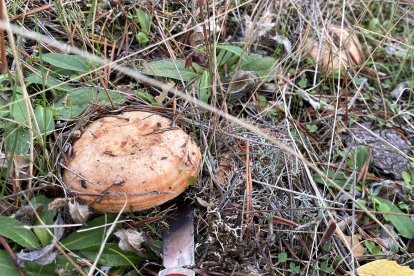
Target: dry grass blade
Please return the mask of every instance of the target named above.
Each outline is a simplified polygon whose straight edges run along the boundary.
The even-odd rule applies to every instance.
[[[251,226],[252,222],[252,218],[249,214],[253,211],[252,202],[252,177],[250,165],[250,151],[249,142],[247,142],[245,152],[246,150],[246,187],[245,191],[246,199],[245,207],[246,217],[246,221],[247,227]]]

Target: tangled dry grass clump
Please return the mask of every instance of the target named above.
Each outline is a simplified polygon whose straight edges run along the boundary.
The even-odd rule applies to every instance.
[[[184,201],[195,206],[195,272],[202,275],[311,275],[356,273],[359,266],[376,259],[389,258],[413,268],[414,228],[413,218],[414,184],[413,152],[414,132],[412,91],[414,84],[412,76],[414,60],[412,44],[413,9],[407,2],[305,1],[270,0],[266,1],[189,1],[189,5],[176,1],[105,1],[75,2],[57,1],[47,4],[39,1],[19,2],[7,5],[12,30],[18,38],[16,44],[8,46],[17,52],[22,65],[12,70],[23,70],[23,96],[12,89],[18,79],[9,79],[0,101],[7,108],[21,98],[43,116],[28,120],[0,110],[1,122],[18,122],[17,126],[0,125],[4,139],[0,147],[7,173],[1,175],[4,189],[2,203],[3,214],[16,214],[36,193],[61,200],[53,208],[67,225],[101,218],[87,213],[74,217],[72,201],[74,196],[62,177],[72,146],[88,125],[102,117],[136,110],[156,113],[168,118],[188,133],[201,148],[202,166],[197,183],[192,183],[182,196],[152,209],[116,217],[122,227],[136,231],[140,241],[132,256],[120,251],[131,262],[99,257],[119,249],[116,237],[107,232],[106,243],[81,247],[71,237],[77,237],[73,228],[68,228],[59,248],[59,266],[66,273],[91,273],[96,270],[105,273],[156,275],[162,266],[162,233],[167,227],[166,218],[173,214],[177,203]],[[10,148],[16,149],[21,137],[30,135],[30,149],[10,155]],[[81,55],[84,59],[73,59],[68,54],[66,62],[44,53],[63,52]],[[14,155],[27,158],[26,164],[5,157]],[[54,123],[51,131],[46,123],[47,111]],[[13,134],[12,128],[30,131],[20,135]],[[31,125],[32,121],[40,124],[39,136]],[[36,265],[28,265],[24,269],[39,269]],[[18,259],[13,252],[8,252],[12,259]],[[35,209],[33,219],[42,212]],[[47,264],[54,272],[57,267]]]

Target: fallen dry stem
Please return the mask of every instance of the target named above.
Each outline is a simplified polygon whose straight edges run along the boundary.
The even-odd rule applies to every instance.
[[[246,223],[249,227],[250,226],[252,222],[252,217],[250,216],[250,212],[253,211],[252,204],[252,179],[250,161],[250,151],[249,142],[246,142],[246,187],[245,191],[246,197]]]

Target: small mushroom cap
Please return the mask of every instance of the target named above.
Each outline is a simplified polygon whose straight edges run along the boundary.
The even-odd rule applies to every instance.
[[[309,38],[306,43],[306,48],[309,56],[320,64],[320,71],[323,73],[330,73],[337,72],[340,68],[343,72],[349,66],[355,66],[360,65],[363,61],[363,54],[361,46],[357,36],[348,29],[337,26],[332,26],[328,29],[329,37],[322,37],[322,45],[313,38]],[[340,51],[339,45],[340,43],[341,31],[342,33],[342,50]]]
[[[199,173],[201,156],[200,150],[191,137],[178,127],[172,127],[172,122],[168,119],[152,113],[134,111],[136,112],[127,112],[114,116],[101,118],[90,124],[79,139],[74,143],[72,155],[67,162],[63,174],[63,179],[65,183],[80,199],[98,212],[121,212],[126,200],[127,202],[124,212],[132,212],[148,209],[161,204],[181,194]]]

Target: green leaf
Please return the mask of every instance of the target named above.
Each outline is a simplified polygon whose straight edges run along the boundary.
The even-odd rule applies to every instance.
[[[300,269],[300,266],[295,264],[296,263],[290,262],[289,265],[289,270],[295,273],[299,273]]]
[[[197,84],[197,88],[198,88],[197,92],[198,94],[198,98],[202,101],[206,103],[208,103],[208,101],[211,95],[210,89],[211,85],[211,77],[209,72],[208,71],[204,71],[202,75]]]
[[[61,68],[51,65],[50,66],[46,71],[50,71],[49,75],[54,78],[61,78],[68,79],[75,82],[79,80],[79,73],[71,70]]]
[[[88,104],[78,105],[73,105],[63,106],[62,104],[58,104],[57,106],[56,104],[56,109],[58,116],[56,117],[60,120],[71,120],[75,118],[81,114],[88,106]]]
[[[30,145],[30,134],[28,129],[27,128],[19,127],[14,124],[10,124],[5,127],[5,142],[6,150],[10,153],[16,154],[19,155],[25,155],[29,151]]]
[[[320,270],[321,268],[321,271],[328,273],[332,273],[333,271],[333,270],[332,266],[328,265],[326,262],[322,262],[321,265]]]
[[[219,51],[219,52],[216,59],[217,59],[217,61],[219,68],[222,68],[225,64],[227,67],[228,68],[232,68],[232,66],[236,63],[240,56],[235,54],[234,53],[223,50],[224,51]]]
[[[364,244],[367,249],[373,254],[378,254],[381,250],[382,249],[373,242],[374,241],[367,240],[365,242],[364,240]]]
[[[23,95],[19,93],[15,93],[12,98],[12,102],[10,106],[10,113],[12,117],[13,120],[18,124],[22,126],[27,126],[27,115],[25,103]]]
[[[55,276],[56,274],[56,268],[57,268],[55,264],[43,265],[38,264],[34,262],[31,262],[27,261],[26,260],[24,269],[27,276]]]
[[[63,120],[69,120],[74,118],[81,114],[88,106],[91,101],[95,100],[102,101],[106,104],[110,104],[110,101],[104,89],[97,89],[93,87],[81,87],[79,88],[73,89],[69,92],[57,102],[54,106],[58,114],[58,119]],[[115,91],[109,90],[108,89],[108,93],[111,99],[114,104],[119,104],[125,102],[125,96]]]
[[[37,106],[35,110],[34,111],[36,120],[42,134],[48,134],[52,132],[54,130],[55,126],[53,115],[51,108],[49,108],[41,106]]]
[[[27,85],[34,84],[44,85],[48,88],[55,87],[54,89],[62,91],[71,91],[73,88],[65,84],[63,84],[63,81],[61,81],[50,76],[47,76],[45,80],[43,82],[43,79],[37,75],[35,74],[30,74],[29,76],[25,78]]]
[[[149,42],[149,38],[148,37],[145,33],[141,32],[138,32],[135,37],[136,37],[137,40],[140,45],[145,45]]]
[[[27,249],[34,249],[34,248],[38,249],[40,246],[38,241],[36,237],[31,230],[24,228],[24,224],[17,220],[9,217],[0,215],[0,235],[5,237],[13,241]]]
[[[67,275],[79,275],[76,273],[70,273],[73,268],[73,267],[66,258],[67,257],[63,256],[58,255],[56,258],[55,262],[48,265],[42,265],[32,262],[26,261],[25,264],[24,268],[27,276],[53,276],[57,275],[56,273],[56,269],[59,268],[66,272]],[[76,264],[76,259],[72,257],[68,257],[71,258]]]
[[[89,222],[84,226],[80,229],[85,229],[94,228],[87,231],[79,232],[74,232],[62,240],[61,242],[67,249],[72,250],[78,250],[82,249],[96,245],[100,245],[104,237],[104,232],[111,226],[109,225],[102,227],[95,228],[97,226],[101,226],[106,224],[111,223],[115,220],[116,216],[114,213],[110,215],[102,216],[95,219]],[[115,228],[119,228],[121,226],[118,224]]]
[[[31,203],[34,204],[40,204],[43,206],[43,210],[40,214],[40,218],[44,221],[43,222],[49,225],[50,225],[54,223],[54,218],[56,214],[57,211],[56,210],[52,210],[48,208],[49,204],[54,200],[43,195],[38,195],[30,200]]]
[[[326,174],[328,178],[332,179],[335,183],[344,189],[349,191],[351,189],[352,185],[352,181],[350,179],[348,182],[348,177],[344,172],[340,171],[336,172],[335,170],[329,169],[328,168],[327,174]],[[325,181],[325,179],[318,174],[314,174],[314,179],[317,183],[329,186],[329,187],[336,188],[335,186],[330,183]]]
[[[217,43],[216,48],[224,50],[232,53],[238,56],[240,56],[243,52],[244,50],[241,48],[236,46],[225,44],[218,44]]]
[[[330,252],[332,247],[332,244],[328,242],[326,243],[324,243],[323,246],[323,250],[326,252]]]
[[[257,98],[259,107],[262,109],[264,109],[268,106],[268,102],[266,98],[267,97],[262,96],[264,95],[259,95]]]
[[[279,263],[283,263],[287,261],[288,255],[286,252],[282,252],[278,254],[278,261]]]
[[[127,252],[122,250],[115,244],[105,244],[103,252],[99,259],[98,264],[108,266],[125,266],[138,265],[145,260],[140,256],[133,252]],[[82,249],[80,252],[81,255],[88,259],[94,260],[97,256],[100,249],[101,245],[97,245]]]
[[[179,80],[187,81],[191,81],[197,78],[202,74],[202,70],[200,66],[193,62],[193,67],[196,68],[197,73],[193,71],[192,68],[185,68],[185,63],[181,60],[159,60],[157,61],[153,61],[145,64],[143,68],[143,72],[144,74],[152,76],[169,78]]]
[[[398,204],[398,206],[401,210],[405,210],[405,211],[409,212],[410,208],[410,207],[409,205],[405,203],[400,203],[402,204]]]
[[[298,83],[298,86],[303,89],[305,89],[306,88],[308,84],[308,80],[307,79],[306,74],[303,74],[301,78]]]
[[[414,223],[410,217],[402,215],[403,216],[386,214],[382,214],[385,219],[393,224],[401,236],[410,239],[414,239]],[[373,202],[379,211],[386,212],[406,214],[390,201],[379,197],[373,196],[372,198]]]
[[[149,16],[147,13],[140,9],[138,9],[137,12],[137,19],[139,24],[141,28],[142,33],[146,35],[146,36],[149,34],[151,21],[150,20]]]
[[[272,80],[274,76],[273,77],[274,68],[276,64],[277,60],[272,57],[264,56],[257,54],[250,54],[244,57],[243,56],[241,63],[240,70],[249,71],[253,71],[257,73],[262,80],[264,80],[268,81]]]
[[[354,169],[354,159],[356,162],[356,169],[360,172],[365,163],[368,155],[368,147],[364,145],[360,145],[356,147],[353,153],[347,163],[347,164],[350,169]],[[356,158],[355,156],[356,153]]]
[[[0,270],[2,275],[12,276],[15,275],[19,276],[19,273],[15,265],[5,250],[0,250]]]
[[[52,225],[54,222],[54,218],[56,214],[56,210],[49,210],[48,206],[52,201],[52,199],[50,199],[43,195],[39,195],[31,199],[30,201],[33,205],[37,204],[41,204],[43,206],[43,210],[42,211],[39,215],[44,224],[48,225]],[[49,233],[49,231],[45,228],[34,228],[33,231],[43,246],[50,244],[53,238]],[[42,225],[40,221],[41,220],[36,219],[35,225]],[[53,233],[53,229],[49,229],[52,231]]]
[[[409,185],[410,184],[412,180],[411,179],[411,174],[406,171],[403,171],[401,175],[403,180],[405,183],[405,184]]]
[[[414,169],[411,169],[410,177],[411,181],[411,187],[413,187],[414,189]]]
[[[218,44],[217,43],[216,48],[220,49],[220,50],[217,56],[217,60],[220,67],[224,65],[227,65],[229,69],[230,67],[234,65],[243,53],[245,51],[241,48],[236,46],[225,44]]]
[[[79,56],[74,55],[70,55],[58,53],[50,53],[42,55],[42,59],[46,62],[50,64],[59,68],[70,70],[83,73],[89,72],[88,63],[87,59],[84,58]]]
[[[196,185],[198,182],[198,178],[194,176],[190,176],[188,179],[188,185]]]
[[[0,93],[0,121],[1,119],[1,118],[5,118],[9,116],[10,112],[10,108],[9,108],[8,104],[10,100],[4,93]]]
[[[306,128],[307,128],[309,132],[313,133],[317,131],[318,129],[317,125],[313,124],[306,124]]]
[[[137,91],[136,94],[137,96],[151,105],[156,106],[160,106],[160,105],[156,100],[154,96],[147,92],[143,91]]]

